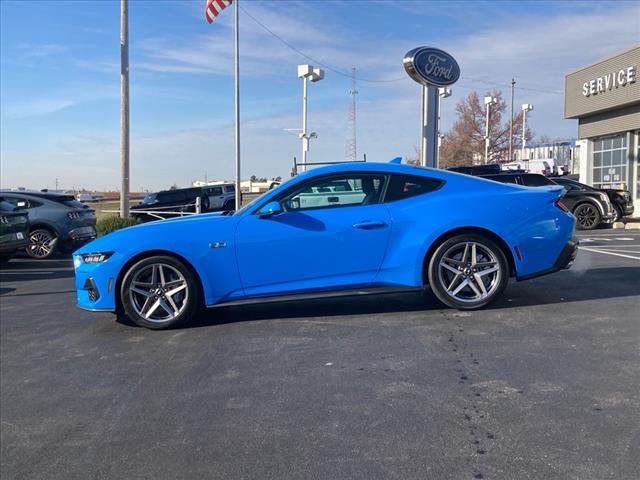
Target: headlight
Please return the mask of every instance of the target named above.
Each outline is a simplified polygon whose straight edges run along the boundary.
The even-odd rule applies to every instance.
[[[74,258],[74,265],[77,269],[82,263],[91,264],[95,264],[103,262],[113,255],[114,252],[97,252],[99,253],[94,253],[75,255]]]

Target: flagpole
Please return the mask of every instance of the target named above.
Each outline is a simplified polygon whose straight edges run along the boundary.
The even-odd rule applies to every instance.
[[[121,121],[121,177],[120,200],[120,218],[127,218],[129,215],[129,111],[129,73],[128,38],[128,0],[121,0],[121,33],[120,37],[121,57],[121,109],[120,113]]]
[[[235,198],[236,210],[240,209],[241,203],[241,184],[240,149],[240,115],[239,68],[239,0],[235,0],[235,70],[235,148],[236,176],[235,181],[236,185],[235,190]]]

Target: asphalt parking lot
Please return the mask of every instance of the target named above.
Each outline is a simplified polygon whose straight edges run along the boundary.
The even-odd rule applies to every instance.
[[[379,296],[213,309],[186,328],[158,333],[115,321],[110,314],[93,314],[75,309],[71,261],[62,259],[36,262],[18,258],[4,267],[0,275],[0,477],[8,479],[163,479],[192,478],[256,479],[638,479],[640,461],[640,232],[607,230],[580,234],[582,249],[572,270],[509,286],[503,298],[489,309],[471,313],[442,309],[429,293]]]

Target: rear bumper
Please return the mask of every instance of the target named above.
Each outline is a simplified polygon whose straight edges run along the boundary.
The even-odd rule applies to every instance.
[[[527,280],[556,272],[561,270],[570,268],[577,256],[579,243],[577,239],[572,239],[566,243],[557,259],[552,267],[548,269],[528,275],[516,278],[518,281]]]

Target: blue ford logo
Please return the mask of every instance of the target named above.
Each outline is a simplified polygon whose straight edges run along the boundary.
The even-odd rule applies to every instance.
[[[439,49],[428,47],[418,47],[409,51],[405,56],[403,61],[405,69],[411,78],[424,85],[447,86],[454,84],[459,79],[460,73],[460,69],[455,59],[449,54]]]

